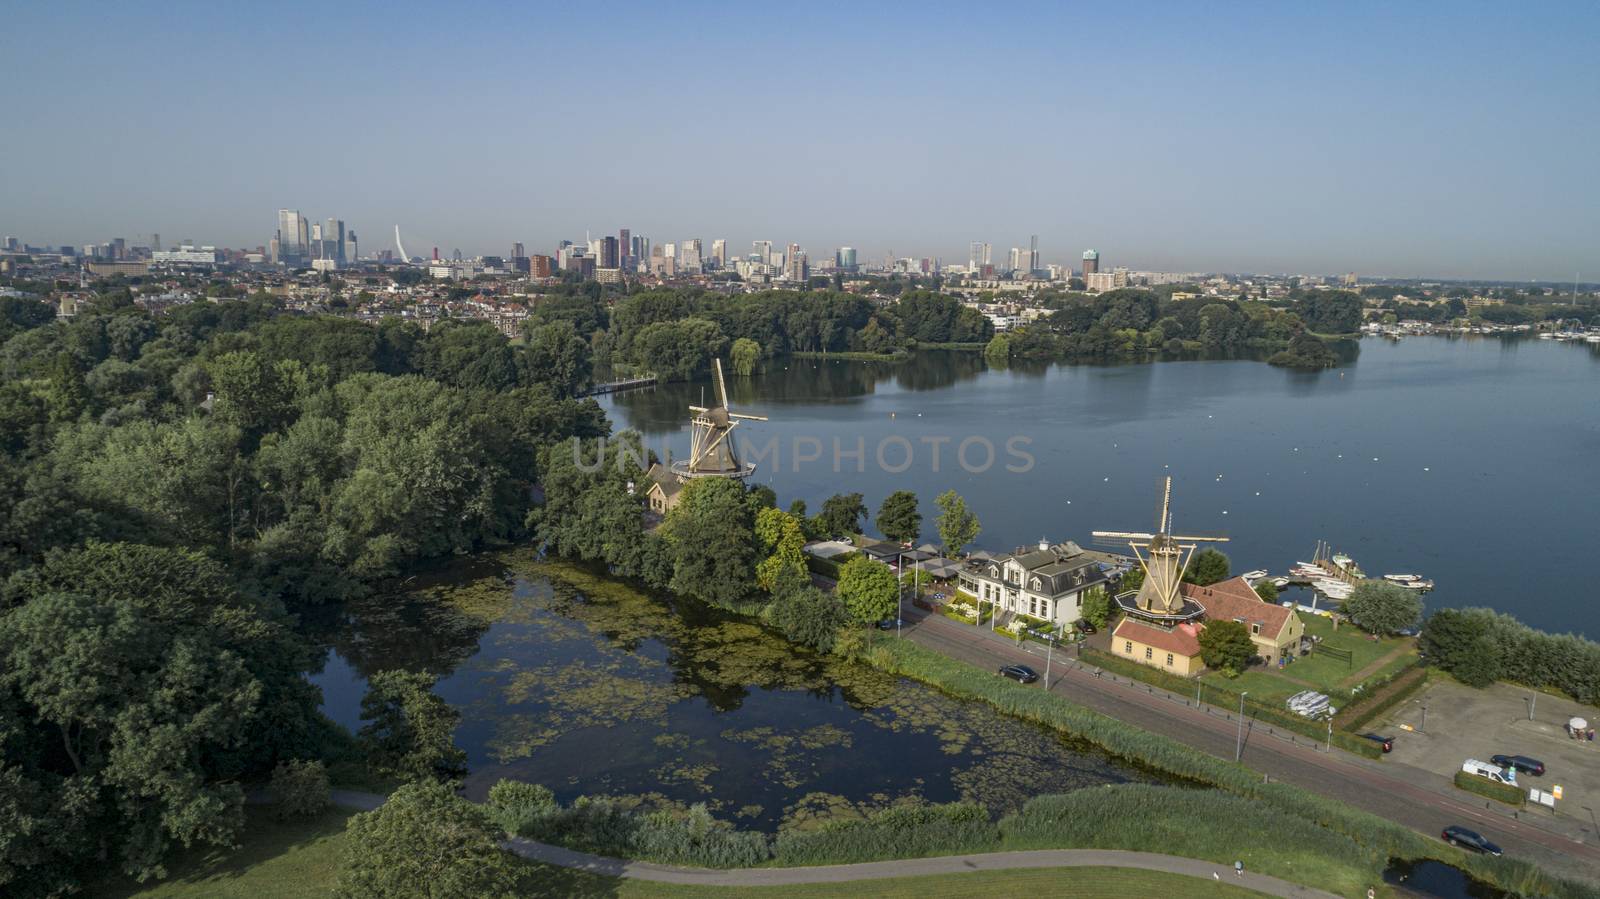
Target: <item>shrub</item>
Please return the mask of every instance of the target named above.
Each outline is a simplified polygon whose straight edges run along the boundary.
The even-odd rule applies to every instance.
[[[273,772],[269,786],[269,792],[275,804],[274,814],[282,820],[314,817],[327,809],[331,802],[329,778],[323,762],[316,760],[288,760],[280,763]]]
[[[348,839],[334,894],[341,899],[431,899],[437,897],[511,897],[516,889],[517,873],[514,859],[499,847],[499,832],[483,809],[455,795],[451,786],[435,781],[425,780],[402,785],[378,810],[354,815],[347,826]]]
[[[634,840],[638,857],[670,864],[718,868],[752,867],[766,860],[771,852],[768,837],[762,833],[736,830],[732,825],[714,818],[703,803],[696,803],[684,814],[664,810],[651,813],[641,818]]]
[[[1427,618],[1422,631],[1421,647],[1435,664],[1471,686],[1482,686],[1500,678],[1532,686],[1557,689],[1585,704],[1600,703],[1600,644],[1572,634],[1549,634],[1528,627],[1511,616],[1480,608],[1437,610]]]
[[[1454,777],[1454,783],[1459,788],[1496,801],[1519,807],[1524,804],[1526,797],[1522,789],[1512,785],[1493,781],[1487,778],[1464,771],[1457,771]]]
[[[890,858],[906,858],[993,850],[998,842],[998,831],[984,808],[971,802],[938,805],[913,805],[893,807],[876,812],[863,819],[828,822],[817,829],[780,831],[774,846],[774,857],[780,865],[842,864]]]
[[[1414,626],[1421,617],[1422,600],[1416,592],[1400,585],[1377,579],[1365,579],[1356,585],[1350,597],[1343,604],[1343,610],[1357,625],[1371,633],[1386,635]]]
[[[808,585],[798,590],[791,591],[775,599],[769,607],[768,618],[771,624],[781,630],[790,641],[824,652],[832,650],[838,629],[848,623],[849,615],[842,602],[836,597]]]
[[[486,804],[490,815],[507,833],[520,833],[526,823],[556,811],[559,807],[551,790],[541,785],[506,779],[501,779],[490,788]]]

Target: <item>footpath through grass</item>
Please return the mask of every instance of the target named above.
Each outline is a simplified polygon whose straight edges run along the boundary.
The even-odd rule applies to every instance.
[[[1150,896],[1191,896],[1203,899],[1240,899],[1262,895],[1230,884],[1205,881],[1181,875],[1122,868],[1083,867],[987,871],[854,882],[751,888],[685,886],[615,878],[581,871],[527,863],[519,894],[534,899],[553,899],[615,897],[619,899],[680,899],[754,896],[763,899],[808,899],[841,895],[925,899],[976,895],[1060,897],[1064,899],[1143,899]],[[287,823],[274,820],[263,808],[251,808],[242,848],[233,852],[192,852],[174,858],[169,879],[156,884],[104,883],[90,889],[87,895],[109,899],[253,899],[327,899],[334,885],[345,842],[344,829],[351,810],[334,810],[312,821]]]

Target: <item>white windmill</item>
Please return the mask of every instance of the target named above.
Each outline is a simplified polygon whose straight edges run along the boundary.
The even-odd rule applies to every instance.
[[[714,382],[717,405],[712,407],[690,406],[695,415],[691,421],[692,431],[691,454],[687,461],[672,462],[672,471],[681,482],[703,477],[719,477],[744,478],[754,472],[754,463],[744,463],[738,457],[732,437],[733,430],[741,420],[768,421],[767,417],[730,412],[721,363],[719,358],[714,360]]]
[[[1171,534],[1170,507],[1172,480],[1170,476],[1165,478],[1163,494],[1156,533],[1144,533],[1100,531],[1091,532],[1097,540],[1127,540],[1145,573],[1144,580],[1130,607],[1120,595],[1117,602],[1127,611],[1157,618],[1189,618],[1200,611],[1198,607],[1188,610],[1179,588],[1187,566],[1199,544],[1227,542],[1229,538],[1212,536],[1176,536]]]

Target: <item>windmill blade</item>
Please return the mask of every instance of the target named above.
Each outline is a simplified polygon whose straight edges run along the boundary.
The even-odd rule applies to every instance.
[[[1194,542],[1229,542],[1230,537],[1210,536],[1174,536],[1169,539],[1179,542],[1189,541]]]
[[[707,407],[692,405],[688,408],[693,412],[700,413],[704,413],[709,411]]]
[[[724,409],[728,409],[728,402],[723,373],[721,364],[720,357],[714,358],[715,383],[717,394],[717,399],[720,407]]]
[[[1172,480],[1170,476],[1166,476],[1164,484],[1164,488],[1161,508],[1158,521],[1158,532],[1165,533],[1170,529],[1170,507]]]
[[[735,419],[761,421],[769,421],[767,416],[754,415],[737,413],[728,413],[730,419]]]
[[[1152,539],[1157,535],[1146,533],[1116,532],[1103,531],[1093,531],[1090,535],[1096,538],[1108,538],[1129,539],[1148,540]]]

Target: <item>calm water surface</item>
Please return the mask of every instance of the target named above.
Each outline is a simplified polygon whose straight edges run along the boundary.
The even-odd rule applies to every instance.
[[[1417,572],[1438,581],[1429,606],[1493,605],[1541,628],[1600,635],[1600,620],[1590,599],[1588,560],[1600,509],[1600,349],[1531,339],[1439,338],[1361,342],[1359,358],[1340,371],[1298,374],[1248,360],[991,370],[977,354],[926,353],[900,365],[788,359],[770,373],[728,380],[735,410],[770,415],[773,420],[739,425],[744,441],[760,448],[776,437],[778,457],[763,460],[754,480],[772,485],[783,504],[800,497],[813,512],[834,492],[862,492],[872,510],[893,490],[915,490],[922,502],[925,540],[936,541],[934,496],[954,487],[983,520],[979,546],[999,551],[1040,539],[1087,541],[1093,529],[1145,530],[1153,526],[1161,475],[1175,477],[1175,526],[1188,533],[1227,534],[1235,570],[1262,568],[1281,573],[1324,540],[1355,557],[1368,573]],[[677,384],[604,400],[615,426],[639,429],[653,448],[687,453],[686,406],[701,399],[705,384]],[[975,435],[992,441],[996,463],[986,473],[968,473],[954,459],[957,445]],[[1005,441],[1024,437],[1032,470],[1010,473]],[[888,469],[902,466],[907,442],[914,451],[911,466],[899,474],[881,467],[875,450],[882,443]],[[811,450],[810,438],[823,448],[819,462],[797,462],[793,449]],[[846,455],[834,466],[834,440],[845,454],[863,445],[865,461]],[[928,440],[946,439],[937,472]],[[976,466],[985,456],[975,443],[967,456]]]
[[[574,569],[539,567],[523,552],[464,564],[419,580],[411,592],[349,604],[327,629],[328,664],[313,680],[323,687],[327,713],[352,730],[359,728],[359,703],[369,674],[390,667],[429,672],[440,678],[435,691],[464,714],[455,742],[469,753],[468,794],[478,799],[501,777],[546,784],[565,802],[582,795],[627,795],[653,806],[706,802],[718,816],[759,828],[856,813],[912,798],[978,801],[999,814],[1038,794],[1150,777],[1060,735],[902,679],[799,650],[754,624],[689,604],[675,606]]]

